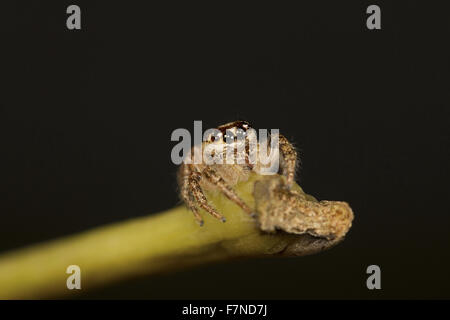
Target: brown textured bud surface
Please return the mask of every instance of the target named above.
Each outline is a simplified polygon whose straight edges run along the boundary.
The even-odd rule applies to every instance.
[[[308,235],[313,237],[305,237],[297,244],[297,249],[313,253],[335,244],[341,241],[352,225],[352,221],[354,216],[351,208],[346,202],[332,201],[318,201],[304,193],[301,189],[294,190],[290,190],[286,188],[282,178],[279,176],[269,176],[264,179],[256,182],[254,186],[254,196],[256,209],[261,230],[268,232],[273,232],[280,230],[290,234],[304,235]],[[298,246],[310,246],[310,250]]]

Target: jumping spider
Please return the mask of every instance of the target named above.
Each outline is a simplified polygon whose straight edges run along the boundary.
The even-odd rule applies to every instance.
[[[221,157],[225,158],[226,149],[234,146],[237,151],[238,147],[236,144],[243,141],[245,144],[242,161],[233,164],[221,163],[206,164],[203,160],[200,164],[182,162],[178,172],[178,182],[180,189],[180,194],[182,199],[193,213],[196,220],[201,227],[203,224],[203,220],[198,211],[198,207],[202,208],[216,218],[225,222],[225,217],[209,204],[203,190],[218,190],[224,194],[227,198],[241,207],[244,211],[253,216],[253,211],[236,193],[233,188],[238,182],[248,181],[251,171],[258,173],[264,165],[259,162],[249,161],[249,135],[255,132],[251,127],[249,123],[245,121],[235,121],[218,127],[215,134],[209,135],[202,144],[192,147],[191,151],[191,155],[195,153],[196,148],[215,147],[219,147]],[[286,178],[286,188],[290,188],[294,181],[297,162],[297,154],[294,148],[285,137],[279,134],[278,138],[280,171]],[[237,139],[238,134],[244,134],[244,139]],[[229,143],[230,134],[234,142]],[[266,141],[270,144],[270,135]],[[260,148],[259,142],[257,142],[257,150]]]

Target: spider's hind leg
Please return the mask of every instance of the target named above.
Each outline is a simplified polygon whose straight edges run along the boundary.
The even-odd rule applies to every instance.
[[[286,179],[286,185],[289,190],[294,182],[297,163],[297,153],[295,149],[292,145],[283,135],[279,134],[279,148],[282,158],[282,172]]]

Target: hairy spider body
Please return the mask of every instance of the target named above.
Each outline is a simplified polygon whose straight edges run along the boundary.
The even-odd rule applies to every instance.
[[[202,208],[213,216],[225,222],[225,217],[214,208],[208,201],[204,193],[205,190],[211,191],[216,190],[223,193],[226,197],[238,205],[246,212],[254,216],[253,211],[236,193],[233,188],[237,183],[247,181],[252,171],[260,174],[267,165],[260,162],[257,158],[252,156],[252,150],[259,152],[261,148],[260,142],[256,142],[255,132],[246,121],[236,121],[219,126],[215,131],[208,135],[204,142],[200,145],[193,146],[190,154],[187,158],[192,161],[184,161],[181,165],[178,172],[178,180],[181,198],[193,213],[196,221],[203,226],[203,220],[197,209]],[[286,188],[290,188],[294,181],[297,162],[297,152],[285,137],[281,135],[277,135],[279,148],[276,153],[276,157],[279,157],[280,171],[286,178]],[[199,163],[192,162],[195,152],[200,152],[203,160]],[[204,153],[206,149],[215,161],[204,161]],[[264,143],[270,144],[271,137],[270,135]],[[228,162],[229,158],[233,161]]]

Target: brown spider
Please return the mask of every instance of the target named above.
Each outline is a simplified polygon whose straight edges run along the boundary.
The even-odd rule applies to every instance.
[[[205,148],[212,150],[211,155],[221,159],[223,163],[214,162],[210,163],[190,163],[182,162],[178,172],[178,182],[182,199],[193,213],[197,222],[202,226],[203,220],[198,211],[198,207],[202,208],[216,218],[225,222],[225,217],[209,204],[203,190],[218,190],[248,213],[254,217],[253,211],[236,193],[233,188],[238,182],[247,181],[251,172],[260,173],[264,165],[258,160],[249,162],[250,154],[250,147],[253,140],[249,138],[256,133],[246,121],[236,121],[219,126],[215,132],[208,135],[203,144],[192,147],[189,158],[193,159],[191,155]],[[290,188],[294,181],[297,162],[297,152],[285,137],[278,134],[280,172],[286,177],[286,187]],[[233,149],[234,161],[231,165],[227,163],[227,150]],[[260,151],[261,145],[256,141],[256,149]],[[270,135],[265,143],[270,144]],[[245,136],[238,139],[240,134]],[[242,142],[246,145],[242,148]],[[244,152],[236,152],[240,149]]]

